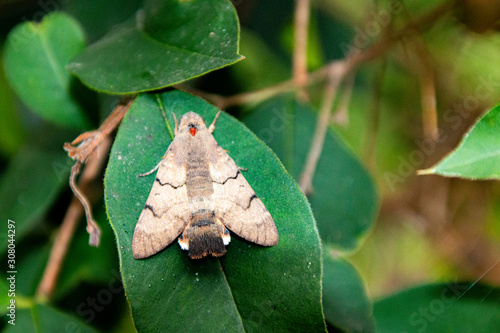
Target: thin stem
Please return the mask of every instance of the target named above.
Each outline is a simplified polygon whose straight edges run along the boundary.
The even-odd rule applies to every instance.
[[[350,103],[352,94],[354,87],[355,77],[355,73],[351,71],[347,76],[344,81],[342,92],[340,93],[339,102],[336,110],[331,119],[333,123],[334,123],[346,126],[349,122],[349,117],[348,110]]]
[[[84,210],[80,200],[75,196],[72,200],[67,210],[64,218],[53,244],[46,268],[36,293],[36,298],[42,301],[49,300],[55,289],[60,272],[70,244],[77,226],[84,212]],[[97,177],[106,160],[107,154],[111,145],[111,140],[108,136],[101,144],[100,148],[102,153],[93,155],[96,158],[90,158],[80,178],[79,187],[85,190],[90,182]],[[77,173],[81,162],[77,161],[73,169]]]
[[[305,194],[308,194],[312,192],[312,180],[320,156],[322,151],[325,138],[330,121],[332,105],[335,98],[340,80],[337,76],[332,76],[328,81],[327,85],[326,85],[322,104],[317,122],[316,128],[310,150],[307,157],[304,170],[299,183],[300,187]]]
[[[422,119],[423,132],[426,139],[434,140],[438,140],[438,120],[437,111],[436,92],[434,78],[434,72],[431,65],[430,56],[423,38],[418,34],[409,45],[414,49],[416,68],[416,75],[419,81],[421,97]],[[401,4],[405,10],[406,17],[410,22],[412,19],[410,12],[401,0]]]
[[[83,133],[74,140],[71,144],[65,143],[64,148],[72,159],[77,160],[72,169],[70,180],[70,185],[75,195],[69,206],[53,245],[42,279],[37,289],[36,298],[42,301],[49,299],[53,293],[66,255],[77,225],[85,210],[87,218],[87,230],[90,235],[89,241],[90,245],[97,246],[99,243],[100,233],[100,229],[92,216],[90,203],[83,192],[90,182],[97,177],[107,157],[111,144],[110,134],[121,121],[131,105],[133,98],[126,106],[121,105],[117,106],[101,125],[98,130]],[[80,171],[81,166],[87,162],[86,167],[83,172],[79,182],[79,186],[76,185],[75,180]],[[101,153],[93,154],[94,158],[88,159],[91,154],[99,148]]]
[[[407,24],[397,31],[385,37],[365,50],[360,50],[351,54],[342,60],[336,60],[313,72],[308,74],[306,82],[300,82],[299,86],[293,79],[287,80],[270,87],[226,97],[215,94],[206,93],[198,90],[181,85],[174,86],[177,88],[197,95],[209,101],[221,109],[224,109],[228,107],[260,102],[273,97],[279,94],[295,90],[302,87],[322,81],[329,77],[335,71],[342,75],[354,70],[362,64],[378,57],[388,51],[393,44],[403,38],[415,33],[418,28],[423,29],[450,11],[456,1],[450,0],[438,6],[429,12],[415,19]]]
[[[379,130],[380,118],[381,111],[380,110],[380,104],[382,92],[383,83],[387,65],[387,60],[383,59],[380,67],[376,74],[374,81],[373,87],[374,87],[370,113],[369,115],[368,128],[366,140],[365,152],[366,164],[369,169],[374,170],[376,162],[375,158],[376,156],[377,139]]]
[[[295,28],[294,40],[295,38],[293,58],[293,78],[294,84],[298,87],[304,87],[307,83],[308,79],[307,70],[307,54],[308,32],[310,9],[310,0],[296,0],[295,19],[294,29]],[[304,90],[298,88],[297,92],[297,96],[301,98],[306,98],[306,94]]]
[[[156,99],[159,106],[161,110],[163,117],[164,117],[168,132],[172,141],[174,138],[174,133],[172,130],[172,128],[169,120],[167,117],[164,105],[160,97],[160,94],[155,94]],[[175,118],[175,113],[174,116]]]

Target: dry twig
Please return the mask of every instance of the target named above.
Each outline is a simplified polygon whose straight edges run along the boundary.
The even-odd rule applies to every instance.
[[[46,268],[36,293],[36,298],[42,300],[49,299],[53,293],[65,258],[76,228],[84,211],[80,200],[76,195],[72,200],[67,210],[63,221],[54,241]],[[80,187],[85,189],[89,183],[98,175],[101,170],[111,143],[111,139],[107,136],[102,141],[99,147],[102,151],[96,158],[90,158],[80,178]],[[77,161],[73,169],[80,167],[81,162]],[[89,233],[94,236],[100,234],[100,229],[98,234],[94,231]],[[72,181],[73,183],[75,174],[72,169]]]
[[[307,70],[307,53],[308,33],[310,10],[310,0],[296,0],[295,19],[294,27],[295,31],[294,41],[293,66],[293,78],[294,82],[297,87],[304,87],[307,83],[308,79]],[[297,98],[306,99],[306,92],[302,89],[297,89]]]
[[[306,161],[305,167],[299,183],[300,187],[305,194],[309,194],[312,189],[312,180],[319,158],[321,154],[327,130],[330,122],[332,105],[335,98],[338,86],[340,81],[338,77],[332,76],[328,82],[324,93],[323,102],[320,110],[320,114],[317,121],[317,124],[312,143]]]
[[[36,298],[43,301],[50,298],[54,290],[70,243],[75,231],[77,225],[85,209],[87,220],[87,230],[90,236],[89,240],[89,244],[93,246],[98,246],[100,237],[100,228],[92,217],[91,208],[89,201],[83,193],[81,189],[85,189],[92,180],[94,180],[102,168],[111,145],[111,139],[109,135],[116,127],[120,122],[133,101],[130,101],[126,106],[118,105],[103,123],[98,130],[84,133],[75,139],[71,144],[65,143],[64,148],[72,159],[76,160],[75,164],[72,168],[69,182],[75,196],[72,200],[64,218],[51,250],[50,256],[41,281],[37,289]],[[80,178],[79,186],[76,185],[75,180],[80,171],[81,165],[87,162],[86,166]],[[90,159],[89,156],[97,149],[101,150],[99,154],[93,154]],[[77,148],[71,145],[78,144]]]
[[[368,127],[365,146],[365,158],[367,167],[371,170],[375,170],[377,140],[379,129],[381,109],[380,108],[382,91],[383,83],[386,71],[387,63],[386,59],[382,59],[382,62],[375,76],[373,87],[373,96],[371,104],[369,121],[368,122]]]
[[[355,77],[355,73],[351,72],[345,77],[343,88],[340,94],[339,98],[339,102],[336,110],[333,114],[331,118],[332,123],[341,125],[346,126],[349,122],[348,108],[350,103],[352,94],[354,87]]]
[[[424,137],[434,141],[438,139],[438,123],[436,95],[434,75],[434,71],[431,65],[431,61],[429,53],[424,40],[420,35],[416,35],[412,42],[408,44],[414,52],[416,59],[409,62],[416,65],[416,75],[419,81],[421,95],[422,121]],[[405,9],[406,18],[410,21],[412,20],[411,14],[402,2]]]
[[[307,75],[307,80],[297,85],[294,79],[287,80],[266,88],[225,97],[220,95],[207,93],[181,85],[175,85],[176,88],[195,94],[214,104],[220,109],[224,109],[228,107],[260,102],[273,97],[282,93],[289,92],[305,86],[320,82],[337,73],[343,75],[351,72],[361,65],[387,52],[392,45],[397,41],[416,33],[420,29],[425,28],[450,11],[456,2],[450,0],[438,6],[433,10],[413,20],[398,30],[385,37],[365,50],[358,50],[352,53],[343,60],[337,60],[333,61],[321,68]]]
[[[90,236],[89,243],[92,246],[99,246],[100,230],[98,225],[92,217],[91,207],[87,199],[79,189],[75,182],[76,177],[80,171],[81,165],[85,163],[87,159],[115,128],[120,123],[133,100],[126,105],[121,105],[117,106],[101,125],[98,130],[86,132],[77,137],[72,143],[65,143],[64,148],[72,159],[77,161],[72,169],[70,179],[70,185],[76,197],[79,199],[85,210],[87,221],[87,230]]]

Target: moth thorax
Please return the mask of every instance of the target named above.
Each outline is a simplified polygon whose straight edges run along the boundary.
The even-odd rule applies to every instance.
[[[230,240],[230,236],[229,232],[225,227],[218,219],[212,218],[210,219],[198,218],[194,216],[192,221],[185,230],[178,240],[179,244],[182,249],[189,251],[188,255],[194,259],[202,258],[208,255],[216,256],[216,257],[224,255],[226,251],[225,246],[229,244]]]

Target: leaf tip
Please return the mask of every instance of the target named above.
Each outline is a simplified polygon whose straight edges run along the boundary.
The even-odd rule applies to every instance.
[[[417,170],[416,173],[418,176],[424,175],[428,175],[435,174],[435,167],[433,167],[429,168],[420,170]]]

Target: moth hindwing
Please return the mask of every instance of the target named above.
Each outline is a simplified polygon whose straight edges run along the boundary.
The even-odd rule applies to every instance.
[[[225,247],[230,241],[230,231],[247,240],[263,246],[272,246],[278,244],[278,232],[271,215],[243,176],[241,170],[223,148],[219,146],[212,134],[218,114],[211,125],[207,128],[202,118],[194,112],[187,112],[181,119],[175,131],[175,137],[161,161],[154,169],[144,175],[150,174],[158,170],[150,193],[135,228],[132,243],[132,251],[134,258],[139,259],[150,257],[162,250],[177,238],[181,248],[188,251],[188,255],[193,259],[211,255],[216,257],[224,255],[226,251]]]

